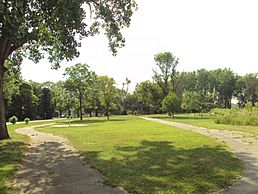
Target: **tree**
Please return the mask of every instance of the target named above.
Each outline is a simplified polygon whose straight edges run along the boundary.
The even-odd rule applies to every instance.
[[[78,111],[79,107],[78,109],[79,106],[78,99],[72,92],[68,92],[66,95],[67,99],[66,97],[65,103],[66,107],[65,105],[65,110],[67,110],[66,114],[67,113],[66,117],[67,116],[70,117],[75,115]],[[77,114],[77,116],[81,116],[79,115]]]
[[[210,72],[205,69],[199,69],[198,71],[197,69],[196,76],[196,90],[202,94],[205,95],[209,94],[208,93],[210,88],[209,84],[210,82],[209,78],[210,76]]]
[[[88,90],[85,91],[85,99],[84,104],[85,112],[88,113],[92,118],[92,114],[93,110],[95,112],[95,116],[98,117],[98,114],[101,109],[103,110],[103,107],[101,106],[100,97],[100,89],[98,85],[98,80],[96,76],[94,79],[93,87]]]
[[[100,98],[101,104],[105,107],[107,119],[109,120],[110,111],[113,106],[114,108],[114,104],[117,93],[115,92],[117,91],[115,86],[115,82],[113,78],[109,78],[108,76],[99,76],[98,79],[98,85],[100,93]]]
[[[40,104],[40,100],[42,95],[42,91],[45,86],[44,87],[44,83],[40,83],[36,82],[29,80],[31,81],[26,82],[32,87],[32,92],[37,98],[39,102],[38,102],[36,106],[35,106],[33,111],[34,111],[36,116],[32,118],[29,119],[40,118],[42,118],[40,119],[44,118],[44,113],[42,117],[41,111],[42,112]]]
[[[152,92],[151,94],[152,83],[149,81],[145,81],[138,84],[137,85],[135,90],[135,94],[137,98],[137,100],[140,106],[140,113],[142,114],[147,113],[147,110],[149,113],[152,105]]]
[[[6,75],[4,79],[4,98],[7,105],[7,107],[10,103],[13,95],[18,93],[19,91],[19,85],[21,81],[20,73],[18,73],[11,70],[13,69],[9,69],[6,73]]]
[[[196,91],[196,87],[197,79],[196,72],[194,71],[192,72],[183,72],[179,74],[179,81],[178,86],[176,91],[177,95],[182,96],[183,93],[191,91]]]
[[[89,70],[89,66],[85,64],[81,64],[79,63],[71,67],[66,68],[64,76],[66,77],[65,85],[66,89],[76,96],[79,102],[79,108],[80,120],[84,119],[83,118],[82,116],[83,112],[82,110],[83,108],[83,102],[85,94],[85,91],[89,90],[89,88],[92,88],[95,77],[95,73]]]
[[[216,87],[218,94],[218,102],[219,102],[221,107],[227,108],[231,108],[231,102],[236,86],[236,78],[235,74],[232,70],[228,69],[224,68],[226,69],[219,69],[215,70],[210,74],[214,73],[217,81],[217,89]]]
[[[84,110],[86,114],[87,112],[90,116],[91,118],[92,116],[92,112],[95,111],[96,107],[97,108],[95,104],[96,100],[95,102],[95,96],[94,98],[93,93],[88,93],[86,96],[85,100],[84,101]]]
[[[176,68],[179,62],[179,59],[175,57],[172,53],[168,52],[164,52],[156,55],[155,54],[154,61],[155,61],[158,68],[159,69],[153,69],[154,74],[153,78],[156,83],[162,88],[163,93],[163,97],[167,96],[171,87],[171,91],[175,92],[176,86],[178,82],[178,76],[176,70]]]
[[[174,92],[170,92],[163,100],[162,103],[162,107],[164,111],[167,111],[170,116],[172,115],[174,120],[174,116],[175,112],[176,112],[180,110],[180,101],[179,99]]]
[[[137,85],[134,93],[137,98],[137,101],[139,104],[140,113],[142,114],[158,112],[160,104],[162,100],[162,92],[160,88],[156,84],[149,81],[145,81],[138,84]]]
[[[128,107],[128,111],[129,113],[134,115],[139,113],[137,112],[139,109],[137,101],[137,97],[136,97],[135,93],[132,94],[128,94],[127,99],[126,99]]]
[[[234,92],[234,96],[235,96],[238,102],[238,104],[237,102],[239,109],[244,108],[244,107],[247,102],[247,98],[245,94],[245,82],[243,77],[241,76],[237,76],[236,79],[236,87]]]
[[[37,116],[37,108],[39,100],[37,96],[35,95],[31,86],[29,83],[23,82],[19,87],[19,93],[15,94],[12,98],[11,103],[8,110],[8,115],[13,116],[11,115],[16,115],[21,121],[25,118],[35,119]]]
[[[128,80],[130,79],[126,77],[125,83],[124,81],[123,84],[122,90],[120,90],[121,96],[121,104],[123,109],[122,113],[123,115],[127,115],[128,104],[128,100],[127,99],[129,95],[129,86],[131,82],[131,80]]]
[[[90,91],[90,93],[89,97],[91,100],[92,104],[94,107],[95,112],[95,116],[98,117],[99,112],[102,108],[102,110],[104,109],[102,105],[101,104],[100,97],[99,93],[100,95],[100,88],[98,86],[98,79],[96,78],[95,77],[96,81],[95,79],[94,89]]]
[[[252,73],[250,74],[245,75],[243,79],[244,79],[245,87],[245,92],[244,92],[246,97],[249,102],[251,102],[254,107],[256,102],[257,102],[258,92],[258,73]]]
[[[77,48],[81,45],[81,39],[88,36],[92,36],[99,33],[100,29],[104,27],[105,33],[108,38],[111,51],[116,54],[118,48],[124,46],[124,39],[120,30],[124,27],[128,27],[130,23],[130,19],[136,7],[135,0],[119,1],[120,2],[108,0],[106,1],[86,0],[64,0],[52,1],[48,0],[44,1],[40,0],[29,1],[19,0],[13,1],[5,0],[0,2],[0,139],[10,138],[6,127],[4,98],[3,89],[3,81],[4,75],[7,70],[5,63],[9,59],[13,66],[20,64],[24,56],[36,62],[43,58],[45,53],[48,53],[49,61],[53,63],[57,69],[60,62],[65,59],[70,60],[79,55]]]
[[[68,92],[65,87],[64,84],[65,83],[61,81],[57,81],[59,82],[52,84],[50,88],[51,88],[53,95],[53,100],[55,111],[57,111],[59,115],[60,119],[62,117],[63,113],[65,110],[67,106],[67,99],[69,96],[68,97]]]
[[[52,119],[54,111],[53,102],[53,98],[51,90],[48,88],[43,88],[42,90],[42,94],[40,100],[40,111],[41,109],[40,114],[41,118],[46,119]]]
[[[199,112],[200,112],[202,107],[201,106],[202,101],[201,94],[197,93],[199,92],[194,92],[190,91],[183,94],[183,96],[182,101],[181,108],[187,111],[187,113],[194,112],[194,111]]]

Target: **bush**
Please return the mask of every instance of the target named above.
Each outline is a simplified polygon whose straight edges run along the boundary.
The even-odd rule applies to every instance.
[[[26,124],[29,124],[30,120],[29,118],[25,118],[24,121]]]
[[[242,109],[214,109],[210,112],[212,113],[216,116],[214,120],[216,124],[238,125],[245,125],[258,126],[258,109],[257,107],[253,107],[247,106],[246,108]]]
[[[19,119],[15,116],[13,116],[9,118],[9,122],[13,124],[16,124],[18,120]]]

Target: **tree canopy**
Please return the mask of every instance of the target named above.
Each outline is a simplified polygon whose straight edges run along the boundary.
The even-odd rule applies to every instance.
[[[128,27],[130,23],[130,19],[137,5],[134,0],[118,1],[113,1],[109,0],[105,1],[85,0],[61,0],[57,1],[47,0],[43,1],[3,0],[0,4],[0,59],[5,60],[11,55],[17,59],[21,59],[22,55],[36,61],[44,57],[47,52],[49,60],[58,66],[60,61],[64,59],[70,60],[79,55],[77,48],[80,46],[82,38],[98,34],[103,28],[109,41],[109,46],[112,52],[116,54],[118,48],[124,45],[124,39],[120,30],[124,27]],[[14,55],[11,54],[16,51]]]
[[[97,82],[99,88],[100,94],[100,100],[102,104],[105,108],[106,109],[106,113],[107,119],[109,119],[110,111],[111,108],[114,108],[115,103],[114,105],[116,95],[117,93],[116,94],[115,82],[113,78],[109,78],[108,76],[99,76]]]
[[[180,110],[180,101],[176,94],[172,92],[171,92],[163,99],[162,104],[162,106],[163,110],[168,112],[170,116],[172,115],[174,119],[174,117],[175,112],[176,112]]]
[[[25,0],[4,0],[0,2],[0,139],[4,139],[9,137],[5,121],[5,109],[3,87],[3,77],[8,68],[5,64],[8,60],[13,68],[19,68],[23,58],[26,57],[36,62],[47,56],[49,60],[53,65],[53,68],[58,68],[62,59],[71,60],[79,55],[78,47],[80,47],[83,38],[97,34],[103,29],[108,39],[111,52],[115,55],[117,52],[117,48],[124,46],[125,41],[121,33],[121,29],[130,25],[131,17],[137,5],[134,0],[115,1],[111,0],[60,0],[56,1],[50,0]]]
[[[163,97],[164,97],[169,94],[170,89],[174,92],[175,92],[177,81],[177,79],[176,74],[177,76],[176,68],[179,62],[179,59],[169,52],[162,52],[164,53],[159,53],[155,55],[154,60],[156,62],[157,68],[153,69],[154,74],[153,78],[156,83],[162,88],[163,93]]]
[[[96,78],[96,77],[95,73],[89,70],[89,66],[86,64],[81,64],[79,63],[71,67],[66,68],[64,76],[66,77],[65,86],[67,90],[71,92],[79,99],[79,104],[80,118],[82,121],[83,104],[84,96],[86,95],[87,91],[91,89]]]

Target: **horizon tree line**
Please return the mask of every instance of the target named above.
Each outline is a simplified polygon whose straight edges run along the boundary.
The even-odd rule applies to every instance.
[[[9,70],[8,75],[5,80],[5,102],[7,109],[7,119],[15,114],[20,121],[27,117],[32,120],[37,119],[49,119],[55,117],[78,117],[82,120],[84,115],[93,116],[107,116],[108,119],[111,114],[121,115],[134,114],[154,114],[168,112],[171,116],[176,112],[184,112],[188,113],[195,112],[208,112],[214,108],[232,108],[232,99],[237,99],[239,108],[243,108],[249,101],[254,107],[257,102],[258,92],[258,73],[252,73],[243,76],[239,76],[231,70],[226,68],[222,69],[209,70],[201,69],[189,72],[178,72],[176,68],[179,63],[179,59],[169,52],[163,52],[153,56],[157,66],[153,70],[153,79],[141,82],[137,84],[133,92],[129,93],[128,89],[131,82],[127,77],[121,89],[116,87],[114,79],[107,76],[98,76],[95,72],[91,71],[87,64],[76,64],[65,69],[64,77],[65,81],[39,83],[31,81],[22,80],[20,73]]]

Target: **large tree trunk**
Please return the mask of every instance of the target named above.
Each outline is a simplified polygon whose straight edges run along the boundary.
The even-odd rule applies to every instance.
[[[5,113],[5,104],[4,100],[3,85],[3,78],[6,70],[5,69],[3,65],[3,64],[4,63],[0,64],[0,140],[2,139],[6,139],[10,138],[9,134],[8,133],[6,122]]]

